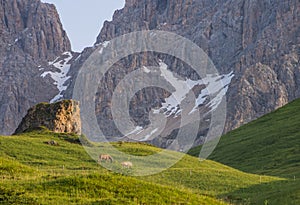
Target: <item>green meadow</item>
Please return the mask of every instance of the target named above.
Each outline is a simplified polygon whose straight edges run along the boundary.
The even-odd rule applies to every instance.
[[[266,176],[272,176],[286,179],[285,180],[261,184],[252,186],[245,189],[235,191],[231,193],[232,197],[249,198],[251,204],[300,204],[300,100],[296,100],[285,106],[229,133],[222,137],[217,147],[209,158],[210,159],[242,171]],[[201,146],[189,150],[189,155],[198,156]]]
[[[140,171],[134,163],[131,169],[123,168],[120,164],[121,160],[116,159],[110,164],[118,169],[118,173],[107,170],[90,157],[82,146],[77,135],[53,133],[45,129],[34,130],[20,135],[0,137],[0,204],[175,204],[261,204],[265,205],[300,204],[300,168],[299,138],[300,134],[300,102],[299,100],[223,136],[219,144],[209,159],[201,162],[197,156],[201,147],[194,148],[173,166],[154,175],[134,177],[129,174]],[[121,152],[136,156],[150,156],[163,151],[156,147],[141,143],[117,143],[111,144]],[[180,153],[165,150],[162,155],[165,164],[169,158]],[[101,150],[106,145],[90,143],[90,147]],[[56,141],[59,146],[52,146],[46,143],[52,140]]]

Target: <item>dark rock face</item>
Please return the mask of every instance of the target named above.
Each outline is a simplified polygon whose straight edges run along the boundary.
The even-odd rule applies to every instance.
[[[174,32],[191,40],[201,47],[211,58],[220,74],[234,73],[227,95],[227,119],[224,133],[238,127],[282,106],[296,98],[300,98],[300,68],[299,64],[300,46],[300,2],[296,0],[281,1],[277,0],[219,0],[215,1],[205,0],[147,0],[143,1],[137,0],[127,0],[124,8],[115,12],[112,22],[106,22],[97,39],[96,45],[103,43],[121,35],[135,31],[144,30],[160,30]],[[159,54],[143,53],[130,56],[117,63],[106,76],[99,89],[97,97],[96,111],[101,128],[109,135],[118,135],[110,111],[110,104],[113,90],[125,75],[142,66],[158,65],[159,59],[163,59],[170,69],[183,77],[197,79],[189,67],[175,59]],[[159,105],[169,94],[160,90],[148,89],[140,92],[132,101],[132,108],[130,112],[133,119],[137,124],[143,126],[148,124],[147,114],[153,105]],[[95,48],[86,49],[79,61],[83,62]],[[81,64],[74,64],[72,71],[75,76]],[[72,82],[66,96],[71,97],[72,87]],[[158,102],[150,101],[158,98]]]
[[[175,32],[192,40],[205,50],[210,56],[220,73],[234,71],[235,77],[228,94],[228,112],[227,131],[237,127],[275,109],[300,96],[299,83],[300,83],[299,68],[300,30],[300,1],[260,1],[256,0],[246,1],[207,1],[203,0],[195,1],[132,1],[127,1],[125,8],[115,13],[113,22],[106,23],[98,38],[98,43],[132,31],[148,29],[157,29]]]
[[[65,100],[63,101],[57,102],[53,104],[41,103],[29,109],[27,115],[25,116],[15,132],[15,134],[21,133],[27,130],[36,128],[41,127],[45,127],[54,132],[61,133],[70,133],[81,134],[81,127],[80,112],[79,103],[75,101],[69,100]]]
[[[43,69],[52,70],[57,69],[48,65],[48,62],[53,60],[64,52],[71,50],[70,43],[66,34],[62,27],[57,11],[53,5],[41,3],[40,0],[0,0],[0,94],[0,133],[6,135],[12,134],[29,108],[38,102],[49,101],[58,93],[57,86],[53,84],[53,79],[48,77],[42,78]]]
[[[6,42],[12,44],[8,47],[17,47],[29,55],[34,59],[39,59],[52,60],[65,51],[70,51],[71,46],[65,31],[63,29],[58,14],[54,5],[42,3],[38,0],[1,0],[0,16],[1,16],[0,22],[1,28],[1,37],[7,36],[7,39],[0,39]],[[2,44],[3,48],[8,46],[3,44]]]
[[[234,76],[231,80],[227,93],[227,119],[224,133],[255,119],[260,116],[284,105],[292,100],[300,97],[300,68],[299,64],[300,46],[300,2],[296,0],[218,0],[214,1],[208,0],[127,0],[124,8],[115,12],[112,22],[106,22],[98,37],[94,47],[86,48],[80,55],[70,52],[64,53],[71,50],[69,41],[62,27],[55,9],[52,5],[42,3],[38,0],[0,0],[1,4],[0,11],[1,34],[0,39],[0,90],[5,92],[0,93],[0,128],[1,134],[12,134],[29,107],[39,102],[56,100],[62,98],[72,98],[73,87],[78,71],[91,54],[95,50],[105,42],[127,33],[143,30],[158,30],[174,32],[191,40],[202,48],[210,57],[221,75],[226,75],[233,72]],[[167,55],[150,52],[130,55],[116,63],[105,76],[100,84],[96,97],[96,104],[95,109],[100,127],[107,136],[121,136],[114,123],[111,111],[111,100],[114,90],[124,77],[134,70],[143,66],[160,66],[161,59],[167,65],[168,69],[184,79],[199,80],[199,76],[184,62]],[[130,115],[137,126],[146,127],[150,123],[148,114],[151,109],[160,107],[171,94],[161,89],[151,88],[146,88],[137,93],[130,103]],[[163,139],[157,139],[151,142],[164,148],[176,133],[175,124],[179,122],[174,119],[165,135],[171,135]],[[62,73],[63,84],[53,77],[52,72]],[[207,124],[202,123],[203,127],[199,133],[199,137],[205,136]],[[192,89],[199,94],[202,86]],[[202,143],[198,138],[196,144]]]

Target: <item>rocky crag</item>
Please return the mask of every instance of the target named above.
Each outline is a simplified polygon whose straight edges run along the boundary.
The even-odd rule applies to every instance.
[[[43,3],[39,0],[0,0],[0,94],[0,133],[4,135],[12,134],[30,107],[40,102],[48,102],[58,94],[58,86],[56,81],[52,79],[49,75],[44,78],[40,76],[47,71],[60,72],[58,68],[48,63],[64,53],[71,50],[71,46],[66,33],[63,29],[59,16],[54,5],[47,4]]]
[[[71,100],[64,100],[52,104],[46,103],[40,103],[33,107],[29,109],[27,115],[25,116],[15,132],[15,134],[22,133],[26,131],[41,127],[45,127],[51,131],[58,133],[72,133],[80,135],[81,133],[81,124],[79,103],[75,101]]]

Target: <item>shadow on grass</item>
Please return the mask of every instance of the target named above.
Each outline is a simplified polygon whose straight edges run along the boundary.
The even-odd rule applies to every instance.
[[[269,205],[296,205],[300,204],[300,180],[282,180],[280,181],[276,181],[254,185],[247,188],[240,189],[230,193],[225,194],[219,197],[221,197],[227,202],[234,204]]]

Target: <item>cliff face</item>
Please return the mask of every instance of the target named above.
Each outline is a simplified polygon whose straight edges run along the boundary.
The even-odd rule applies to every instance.
[[[65,51],[70,51],[71,49],[70,43],[65,31],[63,29],[58,14],[54,5],[42,3],[38,0],[0,0],[1,5],[0,10],[1,42],[2,40],[1,48],[9,50],[15,47],[21,50],[34,59],[45,60],[52,60]]]
[[[21,133],[29,129],[37,128],[43,126],[54,132],[61,133],[70,133],[81,134],[81,127],[80,112],[79,103],[75,101],[69,100],[65,100],[63,101],[57,102],[53,104],[41,103],[29,109],[27,115],[25,116],[15,132],[15,134]]]
[[[215,0],[127,0],[124,8],[115,12],[112,22],[106,22],[98,37],[94,47],[85,49],[80,55],[70,52],[70,43],[62,27],[55,8],[51,5],[42,3],[38,0],[0,0],[1,33],[0,42],[0,90],[6,91],[0,94],[0,129],[3,134],[11,134],[30,106],[42,101],[53,101],[63,98],[72,98],[73,87],[78,71],[91,54],[106,41],[130,32],[144,30],[158,30],[174,32],[191,40],[202,48],[210,57],[221,75],[230,83],[219,90],[227,95],[227,116],[225,132],[238,127],[264,114],[284,105],[288,102],[300,97],[300,68],[299,64],[300,46],[300,2],[296,0]],[[181,79],[190,80],[195,82],[200,79],[186,63],[167,55],[159,53],[140,53],[131,55],[121,60],[113,66],[101,82],[97,93],[95,109],[100,127],[107,136],[121,136],[112,119],[111,106],[111,101],[114,90],[124,77],[134,70],[143,66],[168,66],[167,70],[177,74]],[[147,88],[138,92],[130,103],[130,114],[137,127],[146,128],[150,123],[148,114],[151,109],[162,107],[172,94],[161,89],[153,88]],[[152,142],[160,146],[166,146],[176,133],[177,125],[181,118],[172,118],[169,128],[164,134],[165,139]],[[201,123],[202,127],[199,136],[205,136],[207,129],[207,123]],[[198,96],[204,85],[198,85],[193,90]],[[204,111],[209,105],[204,103]],[[201,139],[196,142],[201,144]]]
[[[157,29],[174,32],[191,40],[197,44],[207,52],[221,74],[233,71],[235,75],[228,92],[228,117],[226,131],[233,129],[279,107],[296,98],[300,97],[300,69],[299,65],[300,45],[300,2],[295,0],[280,1],[238,0],[220,0],[216,1],[202,0],[178,0],[174,1],[164,0],[148,1],[128,0],[124,9],[116,12],[112,22],[106,22],[98,38],[97,44],[132,31]],[[189,76],[189,71],[183,75]]]
[[[40,75],[46,71],[57,71],[57,68],[50,66],[48,62],[53,60],[64,52],[71,50],[70,43],[66,34],[62,27],[57,11],[53,5],[41,3],[40,0],[0,0],[0,94],[0,133],[6,135],[12,134],[29,108],[38,102],[49,101],[59,92],[52,78],[48,77],[44,78]]]
[[[234,76],[231,81],[227,93],[227,111],[226,132],[238,127],[258,117],[284,105],[288,102],[300,97],[300,68],[299,64],[300,46],[300,2],[296,0],[219,0],[215,1],[205,0],[127,0],[124,8],[115,12],[112,22],[105,22],[95,45],[99,45],[121,35],[135,31],[144,30],[158,30],[174,32],[191,40],[201,47],[210,57],[221,75],[233,72]],[[111,135],[117,134],[111,115],[110,108],[111,97],[114,89],[125,75],[142,66],[157,65],[160,58],[168,65],[170,70],[175,72],[181,76],[193,79],[197,79],[189,67],[176,59],[159,54],[147,53],[142,53],[123,59],[114,66],[106,76],[99,89],[97,97],[96,111],[100,125],[105,132]],[[170,94],[160,90],[146,89],[138,93],[136,97],[132,100],[130,114],[138,125],[143,126],[149,124],[148,113],[151,107],[155,107],[163,102],[162,98],[167,98]],[[95,48],[88,48],[79,61],[83,62]],[[79,64],[73,66],[73,73],[80,68]],[[72,90],[72,83],[69,92],[69,97]],[[158,99],[159,102],[153,102],[152,99]]]

